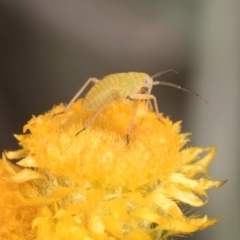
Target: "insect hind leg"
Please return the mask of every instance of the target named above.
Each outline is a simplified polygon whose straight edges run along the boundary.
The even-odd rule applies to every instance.
[[[76,100],[82,93],[91,82],[94,84],[96,84],[99,80],[96,78],[89,78],[85,83],[74,96],[62,112],[61,112],[54,114],[54,116],[65,113]]]
[[[115,94],[110,97],[109,98],[97,111],[85,124],[83,128],[78,132],[74,135],[76,136],[88,128],[96,118],[102,111],[113,99],[117,97],[117,95]]]
[[[128,145],[130,141],[130,133],[132,129],[133,124],[137,114],[138,106],[136,103],[129,99],[125,99],[122,101],[128,105],[132,106],[134,108],[134,112],[132,116],[131,120],[128,127],[126,136],[127,144]]]

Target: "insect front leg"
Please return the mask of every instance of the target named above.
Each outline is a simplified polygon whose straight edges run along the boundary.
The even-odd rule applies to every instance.
[[[95,84],[99,81],[97,78],[89,78],[85,83],[79,90],[71,100],[62,112],[54,114],[54,116],[65,113],[69,108],[81,94],[91,82]]]
[[[147,99],[146,104],[146,106],[144,112],[144,116],[146,114],[148,109],[153,110],[154,110],[153,107],[151,100],[152,99]],[[147,89],[142,89],[144,90],[142,90],[137,94],[148,94]],[[141,123],[143,121],[142,119]]]
[[[159,110],[156,98],[154,95],[150,94],[135,94],[131,96],[130,95],[131,99],[142,100],[148,100],[148,101],[152,100],[154,105],[154,109],[157,116],[158,120],[162,122],[162,121],[160,117]]]

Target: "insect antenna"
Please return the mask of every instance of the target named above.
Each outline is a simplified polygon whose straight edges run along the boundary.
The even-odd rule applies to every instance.
[[[172,69],[167,69],[169,70],[162,71],[155,74],[151,76],[152,79],[156,78],[167,73],[171,72],[175,74],[178,74],[178,72]]]
[[[153,85],[163,85],[173,87],[189,93],[196,96],[206,103],[209,104],[209,101],[203,97],[199,94],[193,91],[182,87],[176,84],[172,83],[165,82],[163,81],[155,81],[154,80]]]

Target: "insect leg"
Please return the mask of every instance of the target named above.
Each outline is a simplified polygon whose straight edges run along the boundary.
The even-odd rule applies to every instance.
[[[152,111],[153,110],[153,106],[151,101],[148,99],[147,102],[145,112],[146,113],[149,107]],[[139,94],[147,94],[147,89],[143,89],[139,92],[137,93]]]
[[[85,124],[83,128],[84,129],[82,129],[78,132],[74,135],[76,136],[83,131],[87,129],[96,118],[101,112],[113,99],[117,97],[117,95],[115,94],[111,96],[97,111]]]
[[[161,118],[160,117],[159,110],[156,98],[154,95],[148,94],[133,94],[135,95],[131,95],[130,98],[133,99],[139,100],[143,100],[145,99],[151,101],[149,100],[153,100],[154,108],[155,112],[157,116],[158,120],[162,122]]]
[[[134,112],[132,116],[131,120],[128,127],[126,136],[127,140],[127,144],[129,144],[130,139],[128,138],[130,138],[130,134],[134,121],[135,120],[138,108],[138,105],[134,102],[128,99],[124,99],[123,102],[133,107],[134,108]]]
[[[58,115],[59,114],[65,113],[69,108],[71,106],[74,101],[75,103],[75,101],[86,88],[91,82],[95,84],[99,81],[97,78],[91,78],[89,79],[88,79],[85,83],[79,90],[71,100],[62,112],[54,114],[54,116]]]

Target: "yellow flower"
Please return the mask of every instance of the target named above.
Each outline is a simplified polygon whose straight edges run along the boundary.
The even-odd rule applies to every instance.
[[[24,127],[24,135],[15,135],[23,149],[13,152],[6,152],[3,156],[0,167],[0,197],[1,227],[0,234],[1,239],[72,240],[152,240],[162,240],[174,235],[191,233],[205,228],[215,223],[218,219],[210,219],[206,216],[190,216],[181,211],[180,204],[183,203],[195,207],[203,206],[208,200],[206,189],[220,186],[225,182],[211,181],[207,169],[215,154],[215,148],[186,147],[188,134],[180,134],[180,122],[173,123],[167,118],[162,117],[162,122],[157,120],[155,113],[151,112],[145,113],[145,102],[139,102],[139,111],[130,135],[130,143],[126,145],[126,131],[134,109],[122,103],[111,103],[86,130],[75,136],[83,127],[84,123],[92,116],[92,112],[85,111],[81,108],[82,100],[78,100],[66,113],[53,116],[64,109],[63,105],[58,106],[48,113],[32,118]],[[13,159],[18,161],[18,166],[10,163]]]

